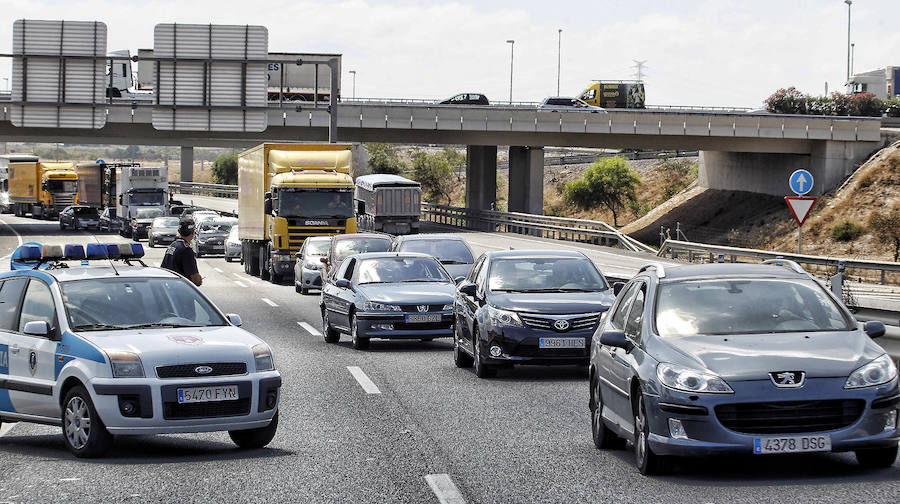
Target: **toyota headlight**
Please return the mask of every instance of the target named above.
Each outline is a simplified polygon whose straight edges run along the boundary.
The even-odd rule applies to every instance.
[[[521,327],[522,323],[518,315],[514,312],[495,308],[491,306],[488,306],[488,314],[490,321],[493,325],[506,326],[512,326]]]
[[[888,382],[894,379],[897,375],[897,367],[888,355],[884,354],[861,367],[851,373],[846,382],[844,388],[859,388],[880,385]]]
[[[272,353],[270,348],[265,342],[252,346],[252,350],[254,355],[256,370],[258,372],[267,371],[271,371],[275,369]]]
[[[695,393],[733,393],[731,387],[720,377],[689,368],[667,363],[660,363],[657,367],[657,377],[661,383],[670,388],[681,391]]]
[[[119,351],[107,352],[111,366],[113,378],[141,378],[145,377],[144,371],[141,360],[137,354],[131,352]]]
[[[374,302],[365,302],[363,306],[363,311],[402,311],[398,305],[378,303]]]

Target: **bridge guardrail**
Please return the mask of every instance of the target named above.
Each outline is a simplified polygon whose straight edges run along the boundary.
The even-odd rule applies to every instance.
[[[235,185],[230,185],[203,183],[184,182],[170,182],[169,186],[171,193],[177,193],[217,197],[232,198],[237,199],[238,187]]]

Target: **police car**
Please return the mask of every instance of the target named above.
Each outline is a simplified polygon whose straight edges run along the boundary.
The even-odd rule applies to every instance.
[[[0,422],[24,421],[61,426],[66,446],[77,457],[100,457],[111,447],[114,435],[132,435],[226,431],[240,448],[258,448],[267,445],[277,432],[280,379],[270,347],[257,337],[239,328],[241,321],[238,315],[222,313],[185,278],[163,269],[147,267],[142,263],[143,249],[140,244],[90,244],[85,248],[80,245],[23,245],[16,253],[19,262],[34,264],[33,269],[21,269],[0,274]]]

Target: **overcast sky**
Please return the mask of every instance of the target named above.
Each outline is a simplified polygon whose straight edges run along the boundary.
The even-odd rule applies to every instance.
[[[538,101],[557,92],[557,30],[562,28],[561,95],[577,95],[591,79],[630,79],[634,76],[633,60],[647,60],[645,74],[647,103],[663,105],[758,106],[775,89],[792,85],[814,95],[841,88],[846,71],[847,5],[841,0],[516,0],[461,0],[452,2],[403,0],[291,1],[236,1],[92,0],[81,2],[61,0],[0,0],[6,22],[0,28],[0,52],[11,53],[12,21],[18,19],[101,20],[108,25],[108,49],[152,48],[154,24],[162,22],[241,24],[258,24],[268,27],[270,52],[326,52],[343,54],[343,96],[351,96],[351,70],[357,70],[356,97],[443,98],[460,91],[481,91],[494,100],[508,100],[510,72],[510,38],[515,40],[513,100]],[[899,0],[854,0],[852,7],[852,39],[856,46],[854,68],[857,72],[900,64],[900,32],[896,24]],[[9,77],[9,60],[0,64],[0,77]]]

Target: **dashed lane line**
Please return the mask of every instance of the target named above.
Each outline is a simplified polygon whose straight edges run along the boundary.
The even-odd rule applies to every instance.
[[[364,372],[357,366],[347,366],[348,370],[367,394],[381,394],[380,390]]]
[[[262,301],[269,305],[273,307],[278,307],[279,305],[267,298],[261,298]]]
[[[240,281],[234,281],[234,283],[241,287],[245,288],[249,287],[248,286]]]
[[[465,504],[465,500],[460,492],[448,474],[430,474],[425,476],[425,479],[431,489],[438,498],[441,504]]]
[[[5,423],[1,425],[0,426],[0,437],[1,437],[9,433],[17,424],[18,423]]]
[[[297,322],[298,326],[299,325],[313,336],[318,336],[318,337],[322,336],[322,333],[316,329],[316,328],[309,324],[305,322]]]

